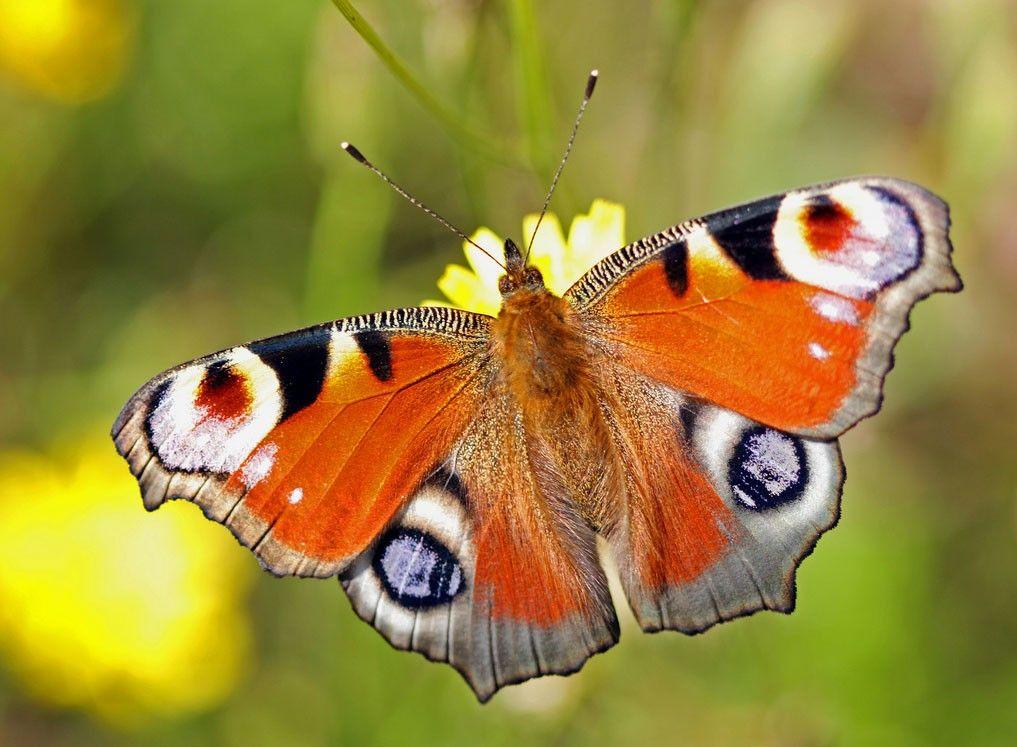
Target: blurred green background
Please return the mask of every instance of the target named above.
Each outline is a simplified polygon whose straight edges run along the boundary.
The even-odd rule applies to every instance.
[[[0,745],[515,744],[702,744],[706,745],[1013,744],[1017,736],[1017,43],[1017,5],[1006,0],[615,2],[500,0],[361,0],[356,8],[421,86],[412,91],[328,0],[0,0]],[[272,579],[225,532],[182,503],[148,516],[105,434],[132,390],[163,368],[212,350],[317,322],[433,297],[444,264],[463,260],[458,241],[397,198],[337,149],[345,138],[468,232],[481,224],[518,239],[520,218],[538,206],[591,67],[602,79],[553,206],[565,223],[600,196],[625,205],[629,240],[721,206],[810,182],[861,173],[884,173],[921,182],[951,202],[956,261],[967,290],[921,303],[899,348],[883,412],[842,439],[848,470],[842,520],[800,570],[798,611],[790,618],[766,612],[695,636],[640,634],[624,609],[622,643],[575,675],[508,689],[481,708],[455,672],[393,649],[353,615],[335,581]]]

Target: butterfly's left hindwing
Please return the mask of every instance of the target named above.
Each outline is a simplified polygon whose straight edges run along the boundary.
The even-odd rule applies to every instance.
[[[821,185],[754,202],[680,225],[627,246],[599,263],[568,291],[567,298],[590,319],[591,339],[605,354],[652,379],[777,428],[819,438],[832,438],[879,408],[883,380],[892,363],[892,348],[906,327],[911,306],[934,291],[957,291],[961,284],[951,264],[947,207],[938,198],[913,184],[890,179],[868,178]]]
[[[146,508],[153,509],[169,498],[185,498],[198,504],[209,518],[224,524],[275,574],[334,576],[366,548],[407,500],[428,470],[442,459],[476,413],[480,398],[478,354],[483,350],[487,318],[450,309],[428,308],[402,310],[343,320],[224,351],[168,371],[149,382],[128,402],[113,428],[114,441],[140,483]]]
[[[397,648],[418,651],[433,660],[448,662],[460,672],[483,702],[502,687],[545,674],[565,674],[578,670],[589,657],[616,643],[618,626],[604,574],[598,562],[594,529],[581,517],[577,507],[533,474],[523,434],[511,425],[520,415],[511,401],[497,390],[490,392],[482,412],[440,465],[423,481],[404,510],[377,540],[340,578],[357,613]]]

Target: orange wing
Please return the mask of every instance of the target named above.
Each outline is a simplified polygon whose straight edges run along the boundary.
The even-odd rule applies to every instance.
[[[451,309],[426,308],[401,310],[348,319],[224,351],[171,370],[150,381],[128,402],[113,428],[114,441],[140,483],[146,507],[152,510],[168,498],[184,498],[199,504],[208,517],[227,525],[272,573],[327,577],[342,570],[375,539],[428,473],[441,461],[476,413],[480,397],[480,358],[485,348],[488,318]]]
[[[639,624],[648,631],[672,629],[695,634],[717,623],[764,609],[790,612],[795,602],[794,573],[800,561],[837,519],[843,472],[837,443],[810,440],[766,427],[719,407],[697,403],[666,387],[619,370],[611,413],[618,435],[618,451],[628,479],[618,512],[620,520],[605,529],[625,592]]]
[[[562,496],[547,492],[536,476],[527,438],[514,426],[520,413],[492,374],[487,334],[489,318],[451,309],[425,307],[345,320],[231,349],[170,370],[149,382],[129,401],[113,428],[114,441],[140,482],[146,507],[153,510],[169,497],[195,501],[210,518],[227,525],[272,573],[322,577],[338,574],[357,612],[396,647],[416,650],[457,667],[483,701],[502,686],[543,674],[571,672],[617,640],[617,623],[597,556],[594,531]]]
[[[417,651],[433,660],[446,661],[459,670],[483,702],[501,687],[545,674],[565,674],[578,670],[589,657],[615,644],[619,632],[605,576],[598,562],[594,529],[581,517],[577,506],[537,477],[535,465],[543,455],[534,452],[534,442],[510,424],[518,422],[519,410],[505,394],[493,388],[480,415],[450,451],[444,463],[422,483],[387,531],[340,577],[356,611],[395,647]]]
[[[907,326],[907,314],[915,302],[935,291],[958,291],[961,284],[950,262],[947,206],[918,186],[894,180],[869,178],[812,187],[755,202],[674,227],[628,246],[605,259],[568,291],[567,298],[590,319],[591,340],[615,360],[662,383],[780,429],[830,439],[879,408],[883,378],[892,364],[892,347]]]

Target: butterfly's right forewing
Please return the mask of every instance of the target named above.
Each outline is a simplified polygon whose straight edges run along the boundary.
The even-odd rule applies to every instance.
[[[958,291],[962,285],[951,263],[948,210],[939,198],[916,185],[898,180],[872,177],[808,187],[736,207],[676,226],[630,245],[604,259],[571,288],[565,296],[591,320],[596,331],[593,341],[607,356],[648,377],[777,428],[816,438],[833,438],[880,407],[884,379],[892,364],[892,349],[905,329],[912,305],[935,291]]]

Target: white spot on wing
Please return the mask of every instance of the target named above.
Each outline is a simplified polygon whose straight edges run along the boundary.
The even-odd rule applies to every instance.
[[[755,500],[746,492],[739,487],[735,487],[734,492],[739,499],[750,508],[755,508],[757,504]]]
[[[298,487],[292,491],[288,497],[288,501],[291,505],[295,505],[301,502],[303,496],[303,492],[302,488]]]
[[[340,371],[353,361],[359,361],[359,348],[353,335],[341,331],[335,326],[331,333],[329,344],[329,365],[330,377],[338,376]]]
[[[809,355],[819,360],[825,360],[829,358],[831,354],[828,350],[818,343],[814,342],[810,342],[808,346]]]
[[[728,258],[720,246],[704,224],[697,224],[685,237],[688,249],[689,255],[695,263],[709,263],[717,271],[730,274],[738,272],[736,265]]]
[[[848,300],[842,297],[824,293],[817,293],[810,298],[810,305],[819,315],[828,321],[845,323],[855,325],[859,324],[860,318],[854,305]]]
[[[446,491],[435,486],[425,486],[415,496],[408,506],[404,515],[404,522],[411,525],[426,528],[429,532],[442,539],[451,546],[451,540],[462,535],[466,526],[466,518],[459,502]]]
[[[275,458],[279,447],[274,443],[267,443],[252,454],[244,465],[241,472],[241,479],[248,490],[252,489],[269,475],[275,463]]]

